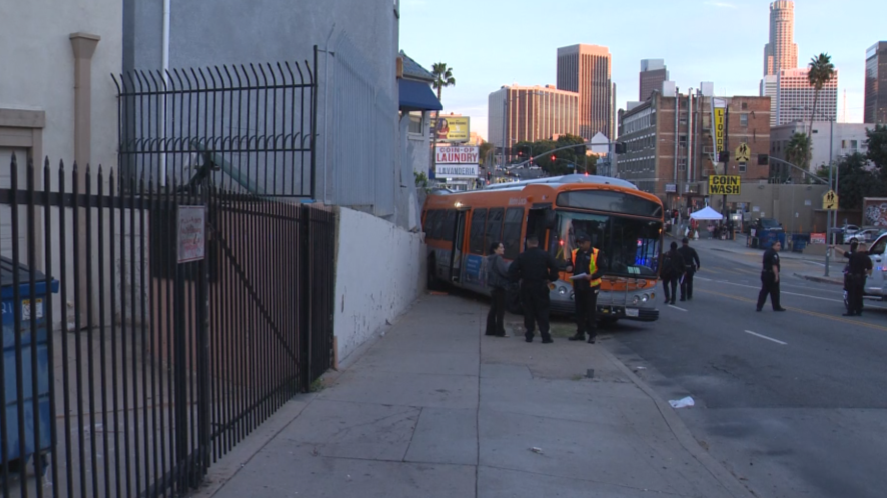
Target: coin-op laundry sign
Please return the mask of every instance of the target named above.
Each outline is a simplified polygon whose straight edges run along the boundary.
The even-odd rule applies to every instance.
[[[740,195],[740,176],[736,175],[711,175],[709,178],[709,195]]]

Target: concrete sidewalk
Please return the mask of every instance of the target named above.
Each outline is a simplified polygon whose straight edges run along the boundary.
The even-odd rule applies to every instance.
[[[527,344],[522,337],[495,338],[483,336],[487,304],[464,297],[431,295],[424,297],[357,358],[326,379],[324,390],[296,399],[212,468],[207,486],[196,494],[220,498],[297,496],[456,497],[650,496],[652,492],[673,496],[716,497],[746,497],[752,494],[694,440],[673,409],[600,344],[573,343],[558,337],[553,345]]]

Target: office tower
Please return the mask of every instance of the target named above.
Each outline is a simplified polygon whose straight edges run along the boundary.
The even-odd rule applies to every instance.
[[[837,113],[838,72],[825,84],[817,98],[816,109],[814,105],[816,89],[808,82],[808,69],[803,68],[795,69],[782,69],[776,79],[777,117],[776,124],[781,125],[796,121],[810,121],[813,113],[814,121],[835,121]]]
[[[650,98],[653,91],[660,90],[663,82],[669,80],[669,74],[663,59],[645,59],[641,61],[641,67],[639,75],[639,101],[643,102]]]
[[[770,18],[769,41],[764,48],[764,75],[777,75],[781,69],[792,69],[798,67],[798,47],[793,41],[794,19],[794,4],[792,0],[778,0],[770,4]]]
[[[551,138],[556,135],[568,134],[579,135],[578,105],[579,95],[575,92],[560,90],[551,85],[541,86],[528,86],[510,85],[489,94],[488,117],[488,140],[499,148],[506,144],[507,154],[516,143],[524,141],[532,142]]]
[[[588,141],[598,131],[610,138],[614,138],[614,86],[611,78],[612,60],[608,48],[602,46],[580,44],[557,49],[557,89],[579,93],[579,134]]]
[[[864,106],[864,123],[886,124],[886,41],[880,41],[868,49],[866,55],[866,66]]]

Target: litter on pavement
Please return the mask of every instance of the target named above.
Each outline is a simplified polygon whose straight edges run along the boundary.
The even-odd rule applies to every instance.
[[[678,408],[689,407],[694,406],[694,401],[692,397],[688,396],[679,400],[669,400],[670,405],[674,408]]]

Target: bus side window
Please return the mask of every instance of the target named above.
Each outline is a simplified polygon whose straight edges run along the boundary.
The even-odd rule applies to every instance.
[[[423,224],[423,230],[425,233],[427,239],[433,239],[433,228],[435,224],[438,214],[438,210],[428,210],[425,215],[425,218]]]
[[[446,213],[444,210],[435,210],[433,220],[430,226],[431,234],[431,238],[437,240],[443,239],[442,232],[443,224]]]
[[[504,259],[514,259],[520,254],[520,242],[521,232],[524,221],[524,208],[517,207],[507,209],[505,215],[503,235],[503,241],[505,249]]]
[[[498,241],[502,243],[502,232],[504,212],[504,208],[493,208],[489,210],[485,235],[485,239],[486,241],[484,246],[485,250],[489,249],[491,244]]]
[[[476,209],[473,211],[471,223],[471,230],[469,238],[470,243],[469,248],[470,252],[474,254],[484,254],[484,233],[487,217],[487,208],[482,209]]]
[[[442,239],[449,242],[453,241],[454,234],[457,214],[456,210],[451,209],[446,211],[446,216],[444,216],[444,221],[442,225]]]

